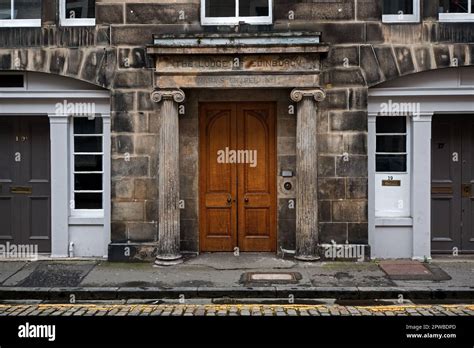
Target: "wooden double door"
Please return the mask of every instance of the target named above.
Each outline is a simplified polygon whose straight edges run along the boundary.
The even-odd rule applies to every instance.
[[[474,253],[474,115],[441,115],[433,117],[432,136],[432,227],[432,252],[437,253],[452,253],[456,248],[459,252]]]
[[[242,252],[252,251],[271,252],[276,251],[276,162],[275,107],[274,103],[265,103],[208,103],[200,104],[200,251],[234,251],[238,248]]]
[[[22,116],[0,116],[0,244],[31,245],[38,245],[38,252],[51,252],[51,229],[50,222],[51,218],[50,197],[50,143],[49,120],[47,116],[36,116],[32,117]]]

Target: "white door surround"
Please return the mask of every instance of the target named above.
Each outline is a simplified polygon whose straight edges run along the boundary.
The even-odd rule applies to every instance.
[[[0,90],[0,115],[13,117],[22,115],[41,116],[48,115],[50,122],[51,178],[51,228],[52,258],[81,257],[107,257],[107,249],[110,242],[110,96],[109,92],[89,84],[73,79],[47,74],[26,72],[25,76],[26,86],[24,90]],[[74,115],[66,112],[58,112],[59,106],[67,103],[79,104],[93,103],[96,115],[100,115],[103,121],[104,132],[103,141],[104,161],[103,190],[103,213],[99,216],[85,216],[77,217],[71,216],[71,191],[72,187],[70,171],[71,154],[70,127],[71,120]]]
[[[445,69],[420,73],[400,78],[369,89],[368,123],[369,187],[369,242],[371,246],[372,258],[410,258],[420,260],[431,259],[431,136],[432,116],[439,114],[470,114],[474,116],[474,67]],[[410,199],[411,206],[410,213],[405,216],[389,217],[379,213],[375,216],[375,206],[376,196],[380,190],[381,185],[376,179],[375,162],[376,138],[376,117],[395,115],[399,110],[408,117],[412,128],[408,136],[408,142],[411,148],[409,152],[409,160],[411,167],[409,174],[411,182]],[[388,115],[380,111],[387,108],[387,104],[391,106]]]

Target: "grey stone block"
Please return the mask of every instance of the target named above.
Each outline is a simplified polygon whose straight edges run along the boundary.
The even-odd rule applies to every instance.
[[[394,48],[395,54],[401,74],[404,75],[409,74],[415,72],[415,69],[412,55],[411,50],[407,47],[402,47],[398,46]]]
[[[348,226],[348,238],[349,244],[368,244],[368,224],[366,223],[349,223]]]
[[[120,202],[114,201],[116,202],[112,202],[112,221],[143,221],[144,217],[144,206],[143,202]]]
[[[355,155],[351,155],[347,156],[342,156],[336,157],[336,172],[337,176],[342,177],[364,177],[367,175],[368,165],[367,160],[367,156]]]
[[[157,227],[157,223],[149,222],[150,223],[141,222],[139,223],[127,223],[128,239],[129,241],[138,243],[147,242],[155,242],[158,237]]]
[[[339,244],[345,243],[347,239],[347,223],[338,223],[333,222],[329,223],[320,223],[319,243],[330,243],[333,241]]]
[[[148,176],[149,159],[146,157],[131,157],[128,161],[124,158],[112,158],[112,177],[125,177],[132,176],[141,177]]]
[[[112,4],[96,3],[96,22],[99,24],[120,24],[124,23],[124,14],[123,16],[124,11],[123,4]]]
[[[368,193],[368,182],[367,178],[347,178],[347,198],[350,199],[367,199]]]
[[[318,185],[318,199],[344,199],[346,195],[345,179],[341,178],[319,178]]]
[[[333,221],[338,222],[367,222],[367,201],[348,201],[334,201],[332,207]]]
[[[329,113],[330,131],[367,131],[367,113],[364,111],[349,111],[337,112],[333,111]]]

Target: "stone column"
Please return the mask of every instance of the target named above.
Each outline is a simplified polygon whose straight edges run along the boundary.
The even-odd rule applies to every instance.
[[[314,89],[294,89],[291,93],[291,99],[297,103],[296,167],[296,254],[295,258],[302,261],[314,261],[319,259],[317,250],[318,242],[318,176],[317,121],[317,103],[325,99],[325,92],[321,89],[316,88]]]
[[[157,254],[155,265],[160,266],[165,266],[177,264],[181,262],[180,245],[180,223],[179,200],[179,133],[178,110],[178,103],[182,103],[185,99],[185,95],[183,91],[179,89],[160,89],[153,91],[151,97],[153,102],[160,103],[159,159],[158,184],[158,237]]]

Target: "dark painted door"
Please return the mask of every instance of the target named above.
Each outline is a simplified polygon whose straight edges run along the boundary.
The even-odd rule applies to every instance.
[[[200,106],[200,250],[205,251],[232,251],[237,247],[242,251],[276,251],[276,181],[275,122],[275,109],[273,103],[207,103]],[[243,151],[232,160],[234,150]],[[219,153],[225,154],[225,161],[219,160]],[[245,160],[236,162],[237,157]]]
[[[431,224],[432,234],[432,253],[451,253],[455,250],[462,252],[474,252],[474,233],[473,228],[474,204],[474,168],[474,117],[450,115],[443,115],[433,117],[432,140],[432,218]]]
[[[1,116],[0,121],[0,243],[5,243],[25,245],[38,245],[39,252],[51,252],[51,233],[50,223],[51,219],[50,186],[50,151],[49,122],[48,117],[26,117]]]

